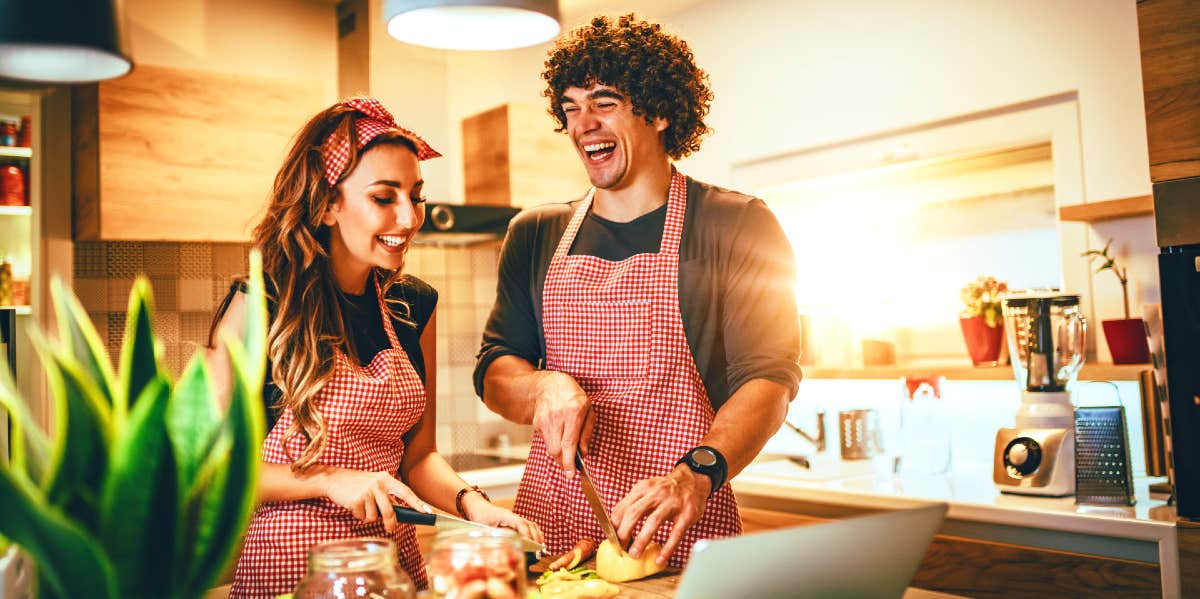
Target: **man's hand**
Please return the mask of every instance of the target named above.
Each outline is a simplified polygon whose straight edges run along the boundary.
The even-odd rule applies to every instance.
[[[695,473],[684,465],[678,465],[668,476],[646,479],[638,482],[614,508],[611,515],[619,538],[623,540],[629,539],[638,523],[644,519],[629,549],[629,555],[639,557],[659,528],[666,522],[673,522],[673,526],[657,560],[660,565],[665,564],[682,540],[684,533],[699,520],[705,510],[712,483],[709,477]]]
[[[534,411],[532,424],[543,436],[548,454],[561,464],[568,477],[572,477],[575,471],[574,462],[576,447],[583,447],[585,452],[591,437],[595,421],[588,397],[571,376],[557,371],[540,371],[534,387]]]

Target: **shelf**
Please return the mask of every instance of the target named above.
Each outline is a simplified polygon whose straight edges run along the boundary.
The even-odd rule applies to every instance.
[[[32,210],[30,206],[0,206],[0,216],[27,216],[32,214]]]
[[[1153,196],[1145,195],[1104,201],[1059,207],[1059,219],[1063,221],[1093,223],[1124,218],[1153,215],[1154,211]]]
[[[1011,366],[981,367],[974,367],[968,364],[957,363],[937,364],[922,363],[910,365],[877,366],[860,368],[817,368],[810,366],[802,366],[803,377],[811,379],[841,379],[874,380],[897,379],[904,376],[944,376],[950,380],[1013,380],[1014,375]],[[1110,364],[1084,364],[1078,379],[1093,381],[1138,381],[1139,372],[1153,368],[1150,364],[1116,365]]]
[[[31,158],[32,156],[32,148],[26,147],[0,146],[0,157]]]
[[[31,306],[27,305],[14,306],[10,305],[0,305],[0,309],[13,309],[17,315],[28,315],[32,314]]]

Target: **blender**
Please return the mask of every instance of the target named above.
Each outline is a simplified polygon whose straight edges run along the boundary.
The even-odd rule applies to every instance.
[[[1022,390],[1021,403],[1016,413],[1014,428],[1000,428],[996,437],[993,479],[1000,491],[1007,493],[1048,496],[1066,496],[1074,493],[1074,408],[1071,395],[1077,375],[1083,363],[1086,323],[1079,311],[1080,296],[1049,290],[1031,290],[1011,294],[1003,300],[1005,331],[1015,377]]]

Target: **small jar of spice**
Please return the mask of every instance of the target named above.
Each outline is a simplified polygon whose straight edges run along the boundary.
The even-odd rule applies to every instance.
[[[26,183],[24,171],[17,165],[10,164],[0,167],[0,205],[7,206],[22,206],[27,205]]]

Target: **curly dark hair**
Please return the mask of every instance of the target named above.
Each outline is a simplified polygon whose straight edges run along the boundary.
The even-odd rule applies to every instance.
[[[711,131],[703,121],[713,97],[706,73],[695,64],[692,51],[685,41],[663,30],[661,24],[640,20],[630,12],[613,20],[606,16],[600,16],[558,38],[549,53],[542,76],[548,87],[543,93],[550,101],[550,113],[556,119],[559,132],[566,130],[566,117],[559,102],[567,87],[588,87],[597,83],[614,87],[630,98],[634,113],[650,123],[656,118],[665,118],[669,124],[663,135],[665,150],[672,159],[679,159],[699,149],[702,136]]]

